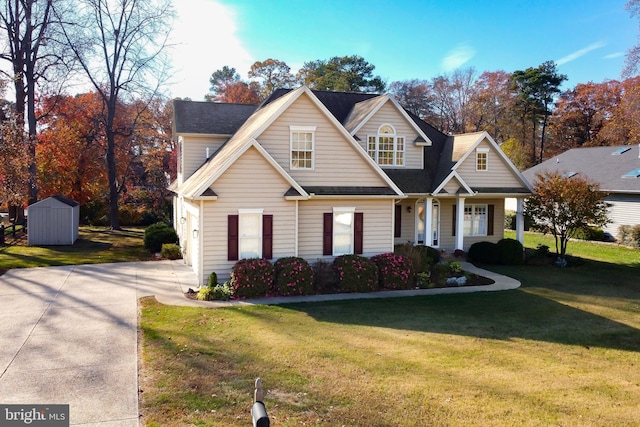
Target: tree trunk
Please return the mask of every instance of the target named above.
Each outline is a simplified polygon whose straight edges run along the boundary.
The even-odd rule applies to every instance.
[[[117,172],[115,154],[115,134],[113,129],[115,120],[116,107],[117,99],[113,93],[107,100],[107,121],[106,126],[107,148],[107,155],[106,155],[108,175],[109,197],[109,211],[111,230],[121,230],[118,215],[118,197],[119,195],[117,183]]]

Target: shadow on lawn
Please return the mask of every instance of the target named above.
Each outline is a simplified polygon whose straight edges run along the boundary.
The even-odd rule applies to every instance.
[[[375,300],[342,301],[312,304],[289,304],[282,307],[303,312],[321,322],[362,325],[395,329],[404,329],[432,333],[451,334],[501,340],[526,339],[587,347],[599,347],[640,352],[640,330],[608,318],[562,304],[554,300],[530,293],[525,290],[515,290],[502,292],[483,292],[474,294],[395,298]]]

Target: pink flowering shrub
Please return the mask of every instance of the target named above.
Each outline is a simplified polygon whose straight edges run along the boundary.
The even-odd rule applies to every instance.
[[[262,297],[266,296],[271,287],[274,280],[274,266],[267,260],[254,258],[252,259],[243,259],[236,262],[232,269],[230,284],[234,291],[234,295],[240,298],[249,298]]]
[[[275,275],[274,290],[277,295],[285,296],[300,295],[310,295],[313,291],[313,273],[311,265],[304,259],[297,257],[287,257],[278,259],[274,265],[275,269]]]
[[[378,272],[379,284],[381,288],[393,290],[398,289],[409,289],[414,287],[414,282],[415,276],[412,259],[408,256],[392,253],[384,253],[372,257],[371,260],[378,268]]]
[[[336,272],[339,284],[338,289],[342,292],[370,292],[379,290],[378,277],[378,270],[375,264],[370,260],[364,257],[357,255],[343,255],[335,258],[333,262],[333,266]]]

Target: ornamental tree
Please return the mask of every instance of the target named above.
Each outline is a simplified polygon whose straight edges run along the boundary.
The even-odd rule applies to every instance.
[[[601,227],[608,223],[607,214],[607,204],[603,201],[605,194],[599,190],[598,184],[578,175],[571,176],[557,172],[545,171],[536,175],[536,180],[534,184],[534,195],[527,200],[525,206],[525,211],[543,231],[551,233],[555,237],[556,253],[561,257],[565,256],[569,239],[575,236],[578,231],[589,226]]]

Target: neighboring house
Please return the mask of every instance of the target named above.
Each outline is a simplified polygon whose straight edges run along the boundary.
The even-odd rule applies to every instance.
[[[611,222],[603,228],[615,237],[618,232],[618,227],[622,225],[640,225],[640,146],[627,146],[611,146],[576,148],[567,151],[527,170],[523,174],[531,183],[535,182],[537,174],[544,171],[558,172],[566,176],[581,176],[599,184],[602,191],[608,193],[604,200],[609,204],[608,215]]]
[[[360,254],[367,256],[393,251],[395,244],[406,243],[427,245],[446,250],[466,249],[476,241],[497,241],[503,237],[505,197],[514,197],[521,201],[532,192],[530,186],[487,133],[482,132],[449,137],[405,110],[388,95],[312,91],[304,86],[294,90],[277,90],[259,106],[183,101],[174,101],[174,134],[178,147],[178,179],[169,187],[174,193],[174,221],[186,262],[192,266],[202,283],[212,271],[226,278],[237,259],[259,257],[274,260],[287,256],[299,256],[311,262],[321,259],[328,261],[341,254]]]

